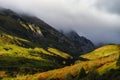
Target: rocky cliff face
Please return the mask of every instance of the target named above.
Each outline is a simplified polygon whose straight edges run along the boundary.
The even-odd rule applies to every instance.
[[[83,53],[87,53],[95,49],[95,47],[93,43],[89,40],[82,36],[80,36],[74,31],[69,31],[71,32],[64,33],[76,46],[78,49],[78,51],[80,47],[80,51],[82,49],[81,53],[82,52]]]

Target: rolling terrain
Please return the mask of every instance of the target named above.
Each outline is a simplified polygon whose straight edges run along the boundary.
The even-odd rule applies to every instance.
[[[32,79],[33,80],[119,80],[120,78],[119,73],[120,75],[120,61],[119,63],[120,57],[119,59],[120,53],[119,53],[120,51],[120,45],[109,45],[99,48],[92,52],[84,55],[81,55],[80,57],[88,59],[89,60],[84,61],[80,61],[77,63],[71,66],[68,66],[63,68],[52,70],[46,72],[40,73],[38,73],[34,75],[23,76],[19,76],[16,78],[14,78],[20,80],[18,79],[28,80]],[[89,58],[89,56],[95,55],[95,54],[98,56],[94,56]],[[101,56],[102,55],[104,56]]]
[[[0,13],[0,75],[1,78],[7,76],[15,76],[19,74],[33,74],[37,72],[41,72],[62,67],[66,65],[70,65],[71,64],[73,60],[73,56],[70,55],[72,54],[68,54],[64,48],[65,51],[62,51],[62,46],[65,46],[63,47],[70,46],[72,49],[74,45],[70,43],[68,39],[62,34],[60,33],[56,30],[40,20],[36,20],[42,22],[38,24],[37,23],[35,20],[38,18],[33,18],[25,16],[24,17],[24,18],[19,15],[15,13],[10,10],[1,10]],[[34,24],[29,21],[28,22],[29,18],[34,19],[35,23]],[[43,29],[40,29],[39,24],[42,26],[43,24]],[[61,36],[61,37],[56,36],[58,35]],[[59,40],[62,42],[57,42]],[[75,49],[72,51],[76,51]],[[65,44],[60,44],[62,43],[64,43]],[[45,30],[44,28],[45,26]],[[62,37],[62,39],[60,38]],[[62,45],[60,46],[58,45]],[[66,49],[68,49],[67,47]],[[47,29],[48,28],[50,29]]]
[[[108,45],[95,49],[95,47],[92,42],[84,37],[80,37],[77,33],[73,32],[66,35],[60,32],[36,17],[32,16],[18,14],[10,10],[6,9],[1,9],[0,12],[0,80],[120,80],[119,73],[120,75],[120,45],[115,44],[113,45]],[[87,54],[82,54],[85,53]]]

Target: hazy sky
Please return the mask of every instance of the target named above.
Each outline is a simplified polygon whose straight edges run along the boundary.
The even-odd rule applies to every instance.
[[[103,43],[101,42],[110,43],[120,43],[120,0],[0,0],[0,6],[2,7],[11,9],[18,12],[27,13],[34,15],[40,18],[57,29],[61,29],[68,30],[72,29],[76,31],[81,35],[86,37],[91,40],[95,43]]]

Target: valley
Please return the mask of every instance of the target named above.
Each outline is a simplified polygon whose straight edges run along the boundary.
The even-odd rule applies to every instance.
[[[0,12],[0,80],[119,80],[120,78],[119,73],[120,75],[120,45],[118,44],[112,44],[106,45],[96,49],[95,46],[91,41],[84,37],[78,35],[76,32],[72,31],[68,33],[63,33],[55,29],[43,21],[34,16],[30,16],[18,14],[10,10],[6,9],[1,9]]]

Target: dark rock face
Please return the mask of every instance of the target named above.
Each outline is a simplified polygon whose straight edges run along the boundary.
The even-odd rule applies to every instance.
[[[76,46],[78,49],[79,51],[79,48],[82,49],[82,53],[87,53],[95,49],[95,47],[93,43],[89,40],[82,36],[80,36],[74,31],[69,31],[71,32],[64,33]]]

